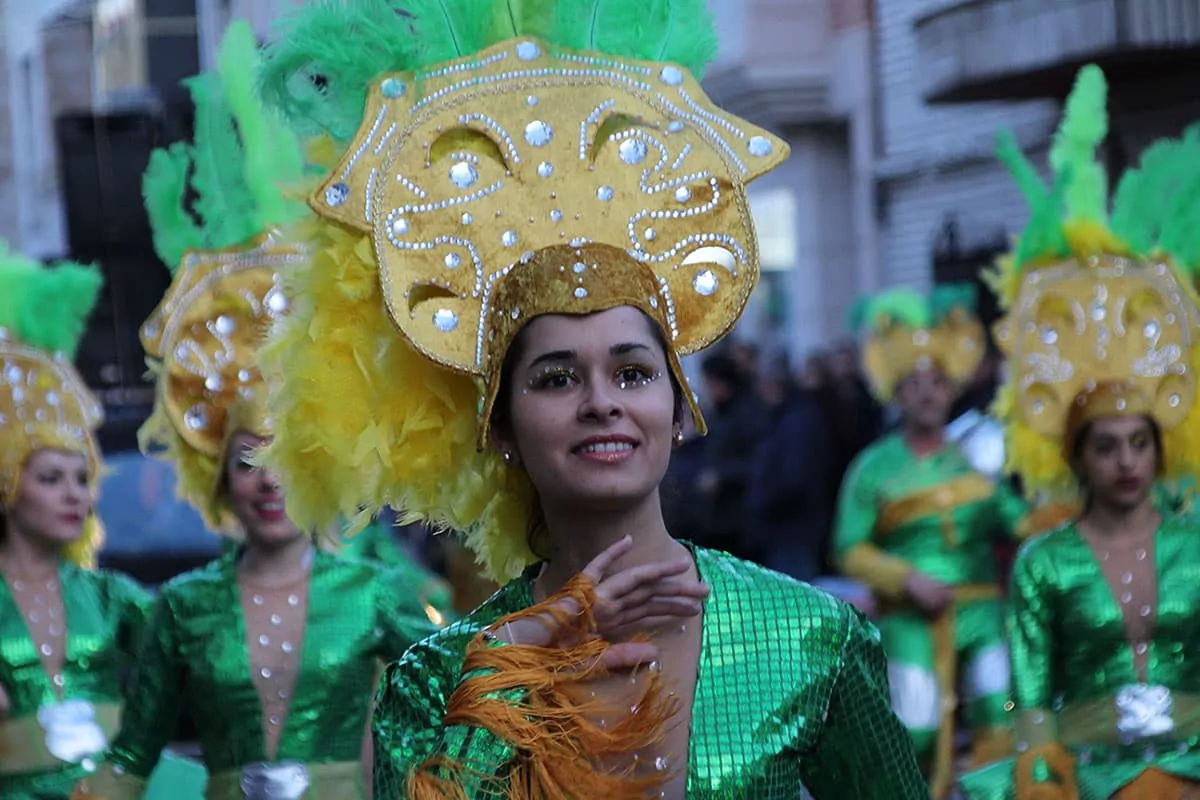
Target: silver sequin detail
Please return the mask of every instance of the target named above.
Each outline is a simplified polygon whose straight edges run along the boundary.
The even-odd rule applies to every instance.
[[[433,316],[433,324],[439,331],[447,333],[452,331],[458,326],[458,318],[456,313],[448,309],[438,309]]]
[[[666,84],[670,86],[678,86],[682,84],[684,78],[682,70],[672,65],[667,65],[662,68],[659,74],[660,79]]]
[[[450,269],[454,269],[460,266],[461,262],[461,258],[459,254],[455,253],[450,253],[445,256],[444,261],[445,266]]]
[[[541,147],[549,144],[553,137],[553,131],[551,126],[543,120],[535,120],[526,126],[524,135],[527,142],[532,146],[537,147]]]
[[[393,220],[391,227],[394,234],[400,236],[405,235],[409,232],[410,228],[408,220],[402,217]]]
[[[331,185],[325,190],[325,200],[326,204],[332,207],[338,207],[345,203],[349,196],[350,192],[349,186],[343,182],[339,182]]]
[[[648,148],[645,142],[638,138],[629,138],[622,142],[618,149],[619,156],[623,162],[629,165],[636,165],[642,163],[646,158],[648,154]]]
[[[509,230],[502,233],[501,240],[502,244],[506,247],[513,247],[518,243],[519,239],[518,235],[514,230]]]
[[[574,297],[581,299],[587,297],[588,293],[586,289],[582,287],[577,287],[574,291]]]
[[[461,223],[464,225],[470,225],[473,221],[473,215],[469,212],[464,212],[461,217]]]
[[[449,174],[451,182],[456,186],[463,189],[470,188],[476,184],[478,180],[478,172],[473,164],[465,161],[460,161],[452,166]]]
[[[611,186],[604,185],[597,190],[597,198],[604,202],[611,201],[614,195],[614,191]]]
[[[747,144],[748,151],[755,157],[764,157],[770,155],[773,150],[773,145],[771,141],[765,137],[761,136],[755,136],[750,138]]]
[[[536,43],[528,41],[523,41],[516,46],[516,54],[519,59],[523,61],[531,61],[537,59],[541,54],[541,49]]]
[[[550,178],[554,171],[554,165],[548,162],[541,162],[538,167],[538,175],[543,178]]]
[[[697,293],[703,296],[710,296],[717,290],[718,284],[718,280],[716,274],[710,270],[703,270],[695,275],[693,279],[693,287]]]
[[[207,427],[207,413],[203,406],[198,405],[194,405],[185,412],[184,419],[185,425],[191,430],[201,430]]]
[[[384,80],[381,85],[381,91],[384,96],[390,99],[395,99],[404,95],[407,87],[404,81],[394,77],[389,77]]]
[[[690,200],[691,196],[691,189],[685,186],[680,186],[675,191],[674,195],[676,200],[681,203],[684,203]]]

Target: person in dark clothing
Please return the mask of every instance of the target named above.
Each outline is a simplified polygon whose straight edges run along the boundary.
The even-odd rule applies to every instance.
[[[767,567],[805,581],[813,580],[820,572],[822,555],[828,541],[833,507],[829,501],[831,436],[819,403],[812,392],[796,390],[784,365],[760,382],[759,393],[766,409],[767,429],[754,455],[746,497],[748,517]]]
[[[708,539],[709,521],[707,505],[704,497],[699,491],[700,477],[706,467],[706,446],[709,438],[696,435],[689,418],[685,416],[681,440],[672,455],[666,476],[662,484],[661,497],[664,519],[668,529],[674,536],[695,541],[704,541]]]
[[[752,388],[746,381],[737,363],[730,357],[715,353],[702,361],[701,370],[705,391],[712,404],[713,413],[709,417],[709,432],[706,443],[705,466],[696,486],[706,499],[710,523],[704,546],[727,551],[740,558],[761,562],[761,556],[753,540],[745,504],[746,488],[756,449],[762,434],[763,414]]]

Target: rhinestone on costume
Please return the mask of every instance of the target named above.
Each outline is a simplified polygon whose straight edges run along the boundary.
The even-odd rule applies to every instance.
[[[659,74],[660,79],[666,84],[670,86],[678,86],[682,84],[684,78],[682,70],[675,66],[671,65],[667,65],[662,68]]]
[[[544,121],[540,120],[535,120],[526,126],[524,135],[526,140],[531,146],[540,147],[547,145],[553,139],[553,131],[550,125]]]
[[[207,415],[203,406],[197,405],[193,405],[184,415],[184,421],[186,426],[191,430],[201,430],[207,427]]]
[[[674,195],[676,200],[681,203],[687,202],[691,197],[691,189],[685,186],[680,186],[675,191]]]
[[[685,127],[683,123],[677,120],[674,120],[668,124],[667,128],[668,132],[675,133],[682,131]]]
[[[272,289],[267,295],[265,300],[268,310],[275,313],[281,313],[287,309],[288,305],[288,301],[286,295],[277,289]]]
[[[502,244],[506,247],[513,247],[518,243],[519,239],[518,235],[514,230],[509,230],[502,233],[501,240]]]
[[[228,335],[233,333],[236,328],[236,323],[231,317],[224,315],[220,315],[215,322],[215,328],[217,333],[223,335]]]
[[[1180,396],[1177,394],[1173,394],[1168,397],[1168,404],[1172,407],[1178,407],[1180,403]]]
[[[618,149],[619,156],[623,162],[629,165],[636,165],[642,163],[646,158],[648,154],[648,148],[646,144],[643,140],[636,138],[630,138],[622,142]]]
[[[554,165],[548,162],[541,162],[538,167],[538,175],[543,178],[550,178],[554,171]]]
[[[550,213],[550,217],[551,221],[556,223],[560,222],[563,218],[563,214],[561,210],[554,209]]]
[[[657,235],[656,229],[652,228],[646,228],[643,235],[646,241],[654,241]]]
[[[523,41],[516,46],[516,54],[519,59],[523,61],[531,61],[537,59],[541,54],[541,49],[536,43],[528,41]]]
[[[750,138],[747,144],[748,151],[754,156],[759,157],[765,157],[771,154],[773,150],[773,146],[770,140],[765,137],[759,136],[755,136]]]
[[[597,198],[603,202],[607,202],[613,199],[614,191],[611,186],[604,185],[597,190]]]
[[[409,232],[410,228],[408,220],[402,217],[393,220],[391,227],[394,234],[400,236],[405,235]]]
[[[223,387],[223,382],[220,376],[216,374],[210,374],[205,379],[204,383],[207,390],[214,392],[219,392]]]
[[[1146,323],[1143,330],[1144,336],[1147,338],[1156,338],[1160,332],[1160,327],[1157,321],[1151,321]]]
[[[438,309],[433,316],[433,325],[440,331],[446,333],[453,331],[458,326],[458,318],[456,313],[448,309]]]
[[[461,161],[454,164],[450,169],[449,176],[452,183],[459,188],[466,189],[475,185],[478,180],[478,173],[474,165],[465,161]]]
[[[461,223],[464,225],[468,225],[472,223],[474,219],[473,215],[469,212],[464,212],[461,217]]]
[[[573,265],[573,272],[577,274],[583,273],[586,269],[586,265],[581,262],[578,262]]]
[[[693,279],[693,287],[697,293],[703,296],[710,296],[717,290],[718,284],[718,280],[716,274],[710,270],[703,270],[695,275]]]
[[[577,287],[574,291],[574,296],[580,299],[584,298],[588,296],[587,290],[583,287]]]
[[[325,200],[326,204],[332,207],[337,207],[343,205],[349,197],[350,190],[348,185],[342,181],[329,186],[326,190],[325,195]]]
[[[1047,325],[1042,327],[1040,338],[1043,343],[1048,345],[1052,345],[1056,343],[1058,339],[1058,333],[1054,327]]]
[[[450,253],[445,256],[444,261],[446,267],[450,269],[454,269],[460,266],[461,262],[461,257],[456,253]]]
[[[389,77],[384,80],[381,85],[381,91],[386,98],[395,99],[404,95],[407,88],[405,82],[395,77]]]
[[[528,106],[538,106],[539,100],[535,95],[531,95],[527,97],[526,102]]]

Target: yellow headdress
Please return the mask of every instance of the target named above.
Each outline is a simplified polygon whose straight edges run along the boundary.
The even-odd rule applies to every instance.
[[[1032,216],[1013,253],[1002,261],[993,278],[1006,314],[996,327],[997,342],[1012,363],[1009,376],[996,407],[1006,426],[1010,467],[1021,474],[1028,489],[1067,489],[1072,485],[1068,454],[1077,431],[1092,418],[1117,415],[1145,415],[1154,418],[1163,431],[1166,469],[1170,474],[1191,473],[1200,465],[1200,413],[1196,412],[1197,312],[1193,276],[1200,261],[1200,130],[1192,129],[1181,139],[1155,143],[1145,152],[1137,169],[1128,171],[1117,186],[1110,215],[1107,208],[1107,176],[1093,153],[1107,132],[1105,77],[1096,66],[1081,70],[1051,152],[1054,186],[1047,188],[1007,134],[1002,134],[998,149],[1030,201]]]
[[[101,477],[102,457],[93,433],[103,423],[103,409],[72,365],[72,358],[101,287],[102,277],[97,269],[66,262],[49,268],[9,252],[6,244],[0,241],[0,509],[13,500],[20,481],[21,472],[29,457],[39,449],[54,448],[86,454],[93,495]],[[85,524],[82,537],[67,548],[65,557],[82,566],[91,568],[104,534],[93,513]]]
[[[287,309],[287,300],[275,283],[278,273],[303,259],[303,250],[286,244],[275,227],[297,216],[304,206],[281,195],[278,182],[299,179],[303,162],[294,135],[262,111],[252,89],[258,58],[254,35],[244,23],[235,23],[226,33],[217,74],[205,74],[187,81],[198,109],[194,144],[155,151],[143,181],[159,256],[175,275],[165,298],[143,325],[140,337],[157,380],[155,410],[138,435],[144,448],[163,448],[176,467],[180,496],[197,508],[210,528],[232,535],[239,530],[219,487],[229,439],[239,430],[265,437],[271,433],[265,410],[265,391],[256,356],[270,321]],[[189,179],[197,198],[192,210],[185,205]]]
[[[289,512],[304,525],[320,525],[386,504],[468,533],[468,541],[496,580],[511,578],[535,558],[525,542],[533,501],[527,480],[482,446],[506,348],[527,320],[542,314],[585,314],[626,304],[641,309],[663,329],[679,384],[687,385],[677,358],[715,342],[733,326],[758,278],[757,245],[744,187],[787,157],[785,143],[712,105],[693,75],[715,51],[710,19],[701,2],[640,3],[635,26],[623,13],[605,20],[605,3],[559,2],[535,18],[522,17],[517,3],[442,3],[443,15],[408,6],[409,15],[373,14],[364,2],[334,8],[306,7],[280,41],[263,83],[299,118],[329,117],[336,136],[338,109],[278,88],[313,85],[293,78],[297,68],[319,73],[330,98],[353,94],[353,75],[376,75],[354,122],[359,127],[340,164],[309,202],[321,218],[306,226],[312,261],[284,278],[295,307],[273,330],[262,360],[272,384],[270,404],[278,436],[264,456],[289,485]],[[351,56],[320,40],[326,28],[363,42],[359,64],[343,64]]]
[[[976,297],[974,285],[938,285],[927,298],[914,290],[902,288],[889,290],[859,303],[852,314],[852,327],[866,327],[868,334],[863,349],[864,368],[873,393],[880,402],[890,402],[898,384],[913,371],[935,368],[940,370],[956,385],[964,384],[971,378],[985,353],[986,339],[983,328],[975,314]]]

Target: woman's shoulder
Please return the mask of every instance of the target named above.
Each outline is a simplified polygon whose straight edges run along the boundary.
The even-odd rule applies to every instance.
[[[436,672],[447,671],[457,675],[469,644],[479,632],[491,626],[499,619],[528,605],[528,586],[524,578],[518,578],[504,586],[468,614],[411,646],[402,659],[406,667]]]

